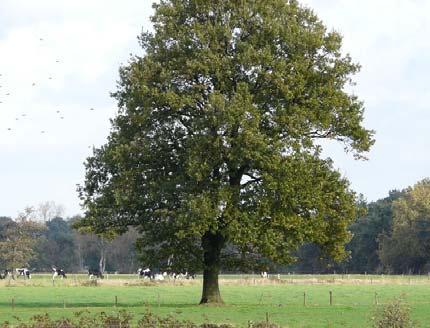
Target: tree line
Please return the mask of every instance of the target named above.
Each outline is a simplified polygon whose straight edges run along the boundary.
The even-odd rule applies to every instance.
[[[430,179],[425,178],[414,185],[401,190],[390,191],[387,197],[371,202],[360,200],[358,206],[362,209],[362,213],[349,228],[352,237],[346,248],[349,252],[349,257],[341,263],[335,263],[329,259],[322,257],[320,250],[316,245],[310,244],[305,245],[299,250],[296,264],[286,269],[294,271],[310,273],[339,272],[362,273],[411,274],[429,274],[430,268]]]
[[[278,264],[264,257],[254,256],[254,261],[247,260],[245,265],[237,261],[231,263],[226,261],[222,268],[223,272],[256,272],[260,271],[311,273],[364,273],[427,274],[430,270],[430,179],[425,179],[405,189],[390,191],[387,197],[368,203],[361,197],[358,206],[361,210],[356,220],[350,225],[351,239],[345,246],[350,256],[339,264],[324,255],[316,244],[305,244],[296,254],[297,262],[288,266]],[[27,208],[14,219],[4,216],[0,218],[0,268],[7,269],[26,266],[37,271],[51,271],[52,266],[58,267],[70,272],[83,272],[90,268],[97,268],[104,272],[133,273],[148,260],[145,256],[146,252],[138,252],[142,237],[134,228],[121,235],[98,235],[72,228],[83,217],[77,216],[66,218],[57,216],[53,218],[46,217],[46,221],[36,220],[34,213]],[[226,258],[229,252],[234,252],[234,247],[230,246],[226,252]],[[51,211],[54,216],[58,212]]]
[[[38,272],[50,272],[53,267],[60,268],[68,272],[84,272],[90,268],[96,268],[104,272],[115,272],[124,273],[135,272],[139,264],[136,257],[135,244],[138,235],[136,231],[132,229],[120,236],[99,236],[92,233],[86,233],[73,229],[73,224],[81,217],[77,216],[67,218],[55,217],[46,221],[37,221],[23,217],[13,218],[2,216],[0,220],[0,268],[4,270],[25,267]]]

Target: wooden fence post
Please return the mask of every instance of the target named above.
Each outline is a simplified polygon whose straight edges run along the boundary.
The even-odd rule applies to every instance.
[[[306,292],[304,292],[303,295],[303,305],[306,306]]]
[[[329,291],[330,307],[331,305],[332,307],[332,291]]]

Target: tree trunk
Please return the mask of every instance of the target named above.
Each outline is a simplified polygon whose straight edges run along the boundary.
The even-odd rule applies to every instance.
[[[203,287],[202,296],[200,304],[223,304],[219,289],[218,278],[220,267],[220,258],[221,250],[224,244],[224,238],[219,234],[214,234],[207,232],[202,239],[202,245],[204,252],[204,260],[203,283]]]

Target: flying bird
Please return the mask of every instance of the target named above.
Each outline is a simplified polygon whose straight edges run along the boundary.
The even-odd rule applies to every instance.
[[[34,82],[33,81],[32,86],[35,86],[37,84]]]

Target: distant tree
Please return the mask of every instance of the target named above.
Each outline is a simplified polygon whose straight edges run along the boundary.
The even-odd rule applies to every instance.
[[[101,272],[105,272],[107,257],[107,252],[109,244],[109,239],[106,239],[88,231],[81,230],[75,233],[75,239],[77,247],[77,251],[81,269],[83,270],[89,268],[94,269],[98,268]]]
[[[392,229],[381,236],[381,245],[379,254],[383,265],[387,269],[397,273],[417,273],[425,271],[430,271],[430,179],[424,179],[406,190],[404,195],[398,199],[393,204],[393,220]]]
[[[7,228],[12,221],[13,223],[13,219],[9,217],[5,216],[0,216],[0,240],[5,238],[4,233],[5,233]]]
[[[75,231],[74,234],[74,239],[76,243],[76,248],[78,259],[79,267],[80,272],[89,268],[98,268],[99,258],[99,252],[97,246],[97,236],[94,234],[86,234]]]
[[[45,201],[47,202],[40,203],[37,208],[36,213],[38,219],[44,222],[49,221],[54,218],[58,217],[62,217],[64,214],[64,206],[57,204],[53,201]]]
[[[373,273],[383,271],[383,266],[380,259],[379,248],[380,250],[380,236],[387,234],[391,231],[392,227],[393,217],[392,206],[395,201],[404,195],[404,192],[395,190],[389,192],[389,196],[367,204],[363,204],[366,209],[366,213],[358,217],[357,221],[352,224],[350,228],[353,235],[352,240],[348,243],[347,248],[351,253],[350,258],[346,265],[346,269],[350,272],[365,273],[363,272]]]
[[[19,267],[27,266],[29,262],[35,255],[34,247],[44,230],[43,225],[32,221],[22,220],[22,216],[20,221],[6,220],[2,220],[2,224],[0,244],[0,263],[3,268],[13,269]]]
[[[25,221],[35,221],[37,220],[35,208],[31,206],[26,206],[23,211],[19,212],[17,217],[16,220],[20,222]]]
[[[83,219],[79,215],[70,219],[72,225],[75,229],[74,237],[77,247],[77,253],[79,260],[81,270],[88,269],[88,268],[100,270],[101,273],[105,272],[107,260],[108,250],[111,242],[115,237],[115,233],[105,233],[95,234],[87,227],[78,227],[76,223]]]
[[[131,230],[120,236],[100,236],[93,233],[83,231],[74,233],[74,238],[76,245],[76,251],[80,270],[84,270],[86,268],[98,268],[101,272],[110,271],[127,272],[125,273],[135,272],[139,263],[135,246],[137,238],[137,234],[135,230]]]
[[[176,265],[188,269],[203,269],[203,289],[201,303],[222,303],[218,283],[218,274],[223,261],[222,254],[227,245],[235,245],[238,259],[259,254],[277,263],[291,263],[298,247],[307,241],[321,245],[323,252],[337,260],[345,257],[344,244],[351,238],[347,228],[356,215],[355,194],[349,190],[349,184],[333,167],[331,160],[321,158],[321,139],[339,141],[359,158],[373,145],[372,132],[362,127],[363,105],[358,99],[344,91],[360,67],[341,53],[341,36],[335,32],[329,32],[312,11],[291,0],[240,1],[236,0],[162,0],[155,6],[154,33],[143,33],[140,39],[145,55],[131,58],[129,64],[121,68],[119,88],[115,95],[120,108],[106,145],[94,150],[94,154],[86,161],[86,180],[79,192],[87,212],[80,225],[90,227],[96,233],[109,231],[124,232],[131,226],[137,227],[142,234],[140,245],[142,250],[156,266],[171,257]]]
[[[78,260],[76,252],[76,244],[74,238],[73,231],[68,222],[61,218],[57,217],[46,221],[46,230],[36,245],[35,250],[37,253],[37,257],[32,261],[32,265],[40,270],[49,271],[51,270],[52,266],[58,267],[69,272],[71,271],[78,270]]]
[[[135,272],[139,266],[138,256],[136,250],[136,243],[138,236],[138,232],[134,229],[130,229],[127,232],[113,239],[110,245],[108,252],[107,267],[109,271],[116,271],[124,273],[128,273]]]

